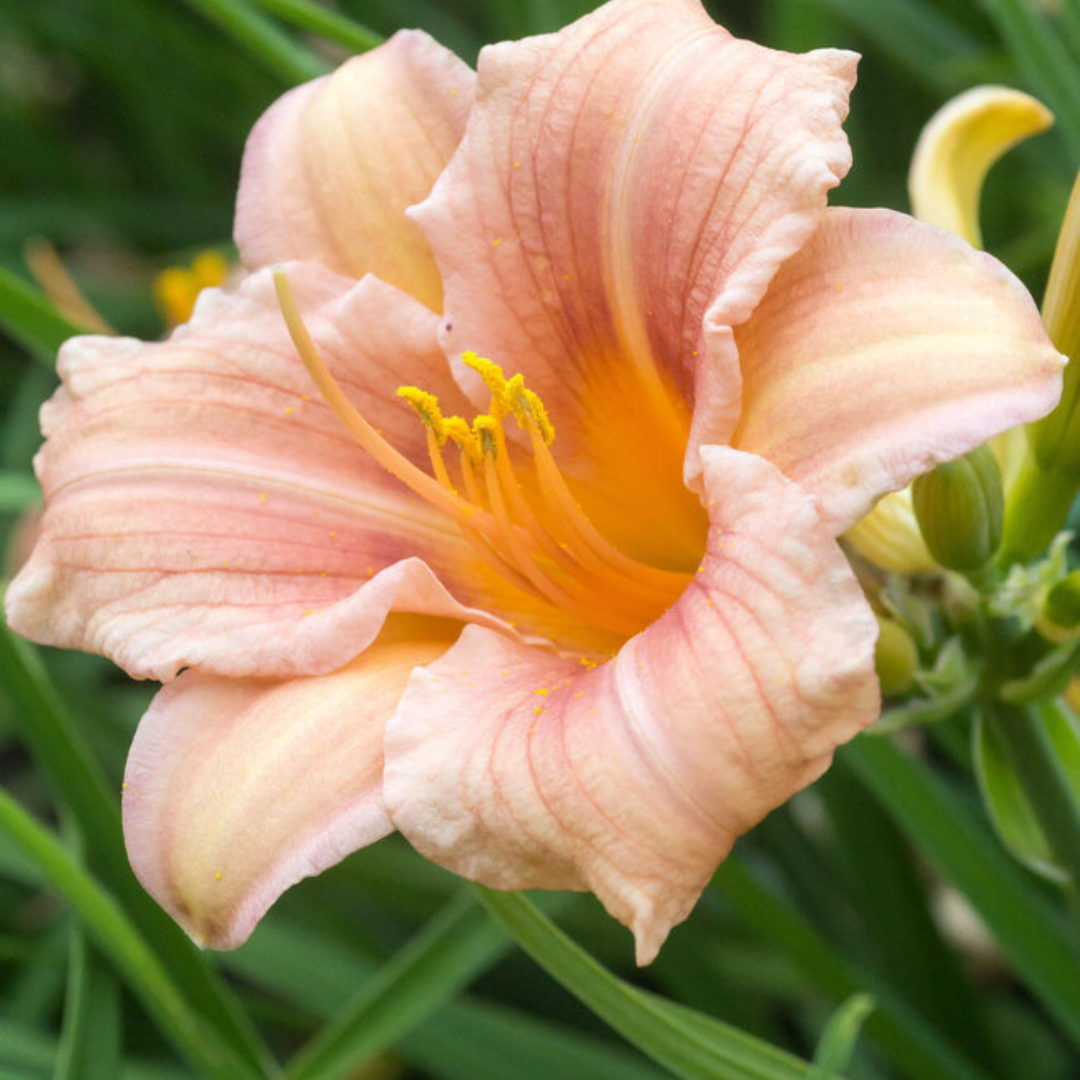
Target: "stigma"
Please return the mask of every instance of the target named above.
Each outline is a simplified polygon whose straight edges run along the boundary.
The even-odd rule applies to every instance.
[[[536,600],[573,613],[588,624],[625,638],[644,628],[672,604],[693,576],[656,567],[629,557],[606,538],[583,510],[551,453],[556,431],[544,404],[519,373],[507,378],[499,364],[468,351],[461,360],[479,375],[491,395],[487,411],[471,419],[443,415],[437,397],[420,387],[402,385],[396,394],[415,411],[425,431],[430,469],[427,473],[389,444],[353,406],[325,365],[304,324],[283,271],[275,270],[273,276],[278,299],[290,335],[308,372],[329,407],[368,453],[418,496],[450,516],[479,557],[507,583]],[[515,424],[527,438],[507,439],[507,424]]]

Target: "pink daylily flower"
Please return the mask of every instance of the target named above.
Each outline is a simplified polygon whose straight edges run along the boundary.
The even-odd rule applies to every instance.
[[[997,262],[955,238],[892,211],[827,209],[826,197],[851,164],[842,128],[856,57],[833,49],[796,57],[732,38],[693,0],[615,0],[557,34],[485,48],[476,74],[423,34],[411,31],[282,98],[259,122],[246,148],[235,234],[249,277],[234,291],[205,292],[191,321],[160,344],[86,336],[67,343],[58,361],[64,385],[42,413],[47,442],[37,462],[48,505],[35,553],[7,593],[9,622],[32,639],[108,654],[133,676],[164,681],[131,748],[124,799],[126,841],[139,879],[196,940],[218,948],[239,945],[283,889],[397,828],[429,859],[494,887],[590,889],[636,935],[638,961],[649,962],[741,833],[824,771],[835,748],[876,718],[875,620],[835,538],[886,492],[1055,405],[1063,366],[1022,286]]]

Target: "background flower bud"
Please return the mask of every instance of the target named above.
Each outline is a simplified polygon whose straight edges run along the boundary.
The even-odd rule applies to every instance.
[[[1074,571],[1051,587],[1046,593],[1039,612],[1035,620],[1035,626],[1046,639],[1058,643],[1076,640],[1080,635],[1080,571]]]

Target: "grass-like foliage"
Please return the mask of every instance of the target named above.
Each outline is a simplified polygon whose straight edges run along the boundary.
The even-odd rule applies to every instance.
[[[1080,946],[1067,892],[1032,874],[1003,848],[982,810],[970,755],[972,717],[964,711],[909,738],[860,738],[839,753],[835,769],[741,840],[695,910],[648,969],[635,969],[628,937],[589,896],[532,897],[487,893],[433,866],[392,836],[289,892],[238,952],[201,954],[141,890],[128,867],[120,828],[119,795],[125,752],[152,692],[98,659],[31,648],[0,626],[0,1078],[15,1080],[344,1080],[393,1076],[404,1080],[693,1080],[1068,1080],[1080,1071]],[[156,273],[210,247],[227,253],[240,156],[248,129],[278,95],[404,26],[421,26],[472,63],[482,43],[554,29],[591,8],[586,0],[0,0],[0,537],[9,577],[20,558],[39,496],[30,461],[40,442],[36,410],[55,388],[54,352],[79,327],[56,311],[27,272],[26,241],[47,238],[89,301],[117,331],[153,339],[164,332],[150,287]],[[936,108],[962,89],[990,81],[1027,89],[1055,111],[1056,127],[1011,154],[989,177],[982,216],[986,245],[1040,295],[1080,150],[1080,6],[1019,0],[712,0],[711,14],[735,33],[793,52],[834,44],[864,53],[848,128],[856,163],[840,201],[908,210],[904,176],[920,129]]]

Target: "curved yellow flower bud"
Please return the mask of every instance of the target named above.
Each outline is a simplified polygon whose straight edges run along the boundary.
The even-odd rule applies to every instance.
[[[884,570],[908,574],[929,572],[937,569],[937,565],[927,549],[915,518],[910,487],[883,497],[869,514],[847,531],[845,537],[860,554]]]
[[[914,215],[922,220],[960,235],[975,247],[981,246],[978,210],[983,181],[991,166],[1006,152],[1020,141],[1046,130],[1053,122],[1053,114],[1036,99],[1019,91],[997,86],[985,86],[972,89],[953,99],[937,112],[924,129],[917,144],[909,173],[909,192]]]

